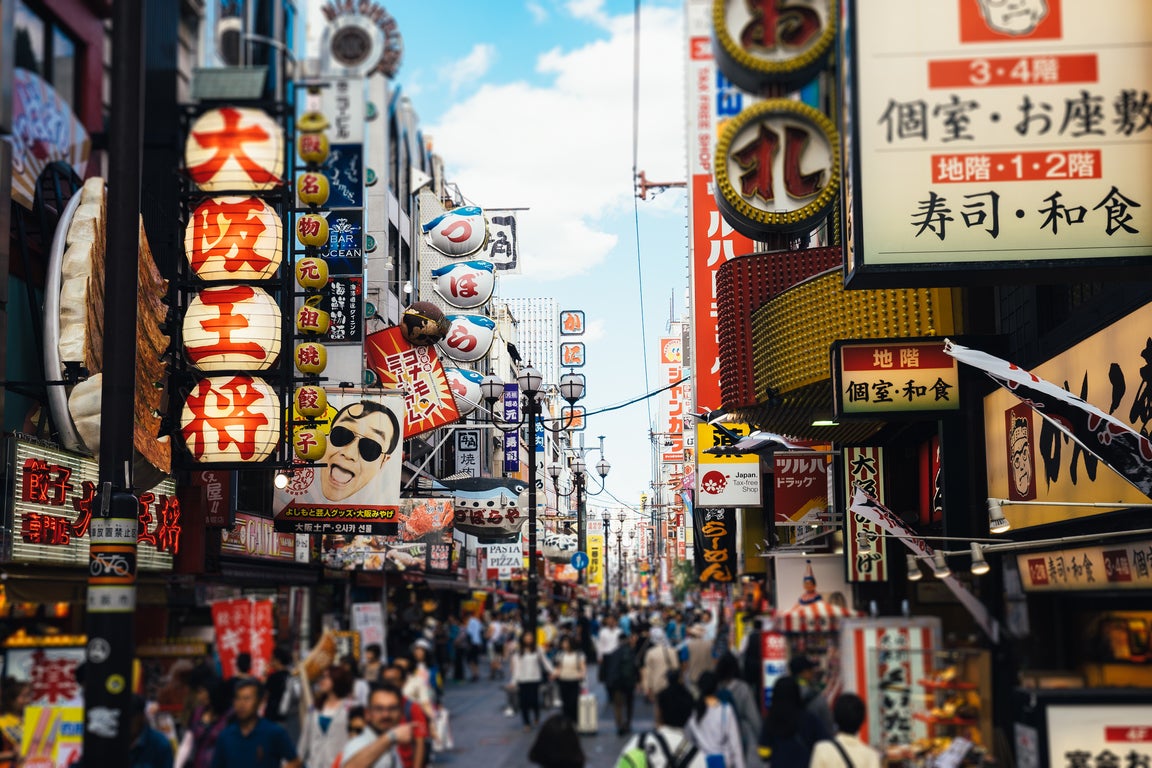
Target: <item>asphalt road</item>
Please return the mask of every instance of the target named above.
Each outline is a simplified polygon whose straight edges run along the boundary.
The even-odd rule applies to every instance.
[[[527,756],[536,735],[535,730],[525,733],[520,715],[513,717],[503,715],[507,699],[501,682],[484,680],[477,682],[448,682],[444,700],[450,712],[455,747],[453,751],[434,755],[434,765],[449,766],[481,766],[485,768],[533,768]],[[589,671],[592,692],[596,694],[599,704],[598,734],[581,736],[581,744],[586,757],[586,768],[613,768],[627,737],[617,736],[611,707],[607,703],[604,687],[595,682],[596,671],[593,666]],[[633,732],[639,732],[653,728],[653,708],[637,694],[633,722]],[[559,708],[542,710],[541,721],[558,712]]]

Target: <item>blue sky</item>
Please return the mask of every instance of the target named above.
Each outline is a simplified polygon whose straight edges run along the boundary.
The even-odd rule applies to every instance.
[[[382,4],[397,21],[404,43],[404,58],[394,82],[411,101],[435,152],[444,158],[448,177],[469,201],[486,208],[527,207],[520,220],[525,275],[501,278],[496,290],[500,296],[552,296],[566,309],[584,309],[588,320],[585,406],[591,411],[630,400],[662,385],[655,352],[671,315],[682,317],[687,280],[686,198],[682,189],[670,189],[633,207],[633,2],[629,0],[544,0],[484,2],[393,0]],[[686,173],[682,0],[644,0],[641,8],[638,167],[650,180],[683,181]],[[584,440],[591,447],[605,434],[605,454],[613,466],[606,487],[618,498],[634,505],[652,478],[648,432],[658,410],[654,397],[650,410],[642,403],[590,418]],[[589,502],[592,509],[616,503],[602,496]]]

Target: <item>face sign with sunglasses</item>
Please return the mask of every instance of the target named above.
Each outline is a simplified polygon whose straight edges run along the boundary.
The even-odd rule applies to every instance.
[[[398,445],[401,428],[395,416],[387,407],[372,401],[359,401],[344,407],[333,418],[328,438],[328,448],[323,460],[320,476],[323,495],[330,501],[343,501],[364,488],[377,476]]]

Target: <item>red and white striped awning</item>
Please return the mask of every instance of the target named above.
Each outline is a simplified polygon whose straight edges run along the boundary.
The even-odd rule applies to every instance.
[[[840,619],[862,615],[859,612],[824,601],[803,605],[797,605],[785,612],[777,615],[775,619],[777,631],[794,633],[829,632],[838,630]]]

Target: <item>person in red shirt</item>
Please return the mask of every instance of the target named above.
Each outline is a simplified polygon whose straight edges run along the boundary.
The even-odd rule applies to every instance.
[[[427,718],[421,706],[407,698],[403,698],[400,725],[412,723],[413,738],[411,743],[397,745],[403,768],[427,768],[430,742],[430,731]],[[402,691],[407,680],[407,672],[403,667],[393,664],[384,669],[382,675],[384,683],[391,685]]]

